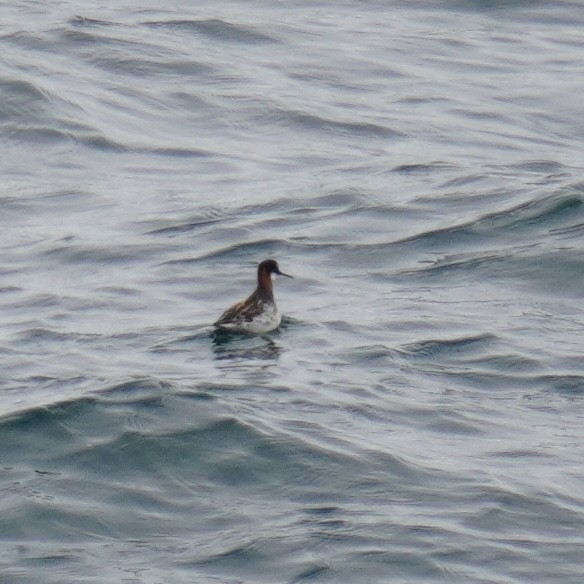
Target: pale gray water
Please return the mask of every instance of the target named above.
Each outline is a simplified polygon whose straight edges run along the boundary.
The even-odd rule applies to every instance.
[[[581,583],[584,553],[583,439],[584,133],[584,8],[576,2],[277,2],[151,3],[27,2],[0,6],[0,357],[0,582],[371,583]],[[256,262],[272,256],[296,279],[277,281],[276,299],[287,318],[280,330],[264,338],[215,338],[210,324],[227,306],[252,291]]]

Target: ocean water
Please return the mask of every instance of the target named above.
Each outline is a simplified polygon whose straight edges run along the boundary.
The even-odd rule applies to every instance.
[[[503,0],[272,2],[35,2],[24,0],[0,6],[0,580],[1,584],[82,582],[245,584],[581,583],[584,570],[584,105],[584,13],[580,2]],[[217,336],[210,325],[224,309],[253,290],[256,264],[270,256],[295,278],[276,282],[276,299],[285,317],[280,329],[264,337]]]

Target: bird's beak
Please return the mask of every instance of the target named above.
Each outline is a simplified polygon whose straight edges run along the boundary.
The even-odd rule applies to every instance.
[[[278,275],[287,276],[285,277],[293,278],[293,276],[286,274],[280,271],[277,271]]]

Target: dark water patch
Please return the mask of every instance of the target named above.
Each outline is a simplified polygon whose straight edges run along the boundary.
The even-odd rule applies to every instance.
[[[43,460],[47,460],[56,453],[70,448],[78,438],[75,428],[71,423],[76,417],[84,415],[96,401],[91,398],[84,398],[75,401],[44,407],[36,408],[13,415],[0,421],[0,426],[3,438],[2,443],[2,449],[6,458],[14,456],[19,457],[16,453],[28,449],[34,453],[35,465],[40,464],[35,470],[46,470]]]
[[[488,334],[484,334],[474,336],[440,340],[430,340],[411,343],[402,347],[403,353],[412,357],[421,358],[450,356],[464,354],[466,355],[484,351],[492,346],[497,340],[496,336]]]
[[[453,273],[467,273],[475,278],[500,278],[510,279],[523,286],[535,286],[544,293],[560,292],[566,295],[576,294],[582,283],[582,258],[577,248],[569,248],[566,243],[579,237],[584,216],[584,198],[577,195],[547,197],[541,200],[531,201],[508,210],[489,214],[462,225],[431,230],[387,244],[377,246],[365,245],[363,251],[369,248],[374,256],[381,249],[396,248],[401,250],[400,257],[408,250],[412,253],[421,247],[432,255],[426,260],[418,260],[417,267],[407,267],[399,273],[407,278],[412,276],[451,278]],[[463,246],[466,250],[461,253],[455,253]]]
[[[327,564],[317,564],[303,569],[298,575],[294,576],[292,580],[290,580],[291,584],[309,581],[313,581],[316,579],[320,580],[321,576],[326,576],[327,573],[332,571],[331,566]]]
[[[355,330],[355,326],[352,322],[345,320],[338,320],[327,320],[322,322],[328,329],[342,333],[353,333]],[[372,348],[373,353],[381,352],[384,349],[378,348]],[[366,352],[369,350],[365,347],[364,350]]]
[[[72,26],[78,28],[94,28],[109,27],[116,24],[115,22],[102,20],[79,15],[77,15],[69,20],[68,23]]]
[[[394,546],[380,547],[379,542],[372,538],[368,546],[364,545],[362,550],[350,553],[341,566],[336,569],[336,577],[329,582],[342,581],[351,581],[364,575],[365,580],[381,584],[384,580],[380,573],[391,573],[396,582],[439,582],[446,578],[452,582],[456,576],[453,570],[445,575],[439,561],[432,558],[426,549],[431,546],[422,544],[416,549],[411,542],[396,536],[397,542]],[[450,534],[445,530],[433,530],[428,527],[422,526],[418,528],[421,532],[430,531],[436,543]],[[395,529],[390,523],[386,528],[394,533]],[[440,545],[435,543],[434,549]]]
[[[532,389],[529,384],[529,377],[525,375],[519,375],[508,372],[497,372],[486,370],[474,369],[464,364],[449,363],[443,364],[437,363],[423,364],[419,371],[432,379],[440,381],[447,391],[457,388],[464,391],[473,390],[484,392],[502,392],[504,396],[514,399],[523,398],[525,389]]]
[[[38,377],[25,380],[37,388],[42,385],[47,390],[53,388],[53,394],[46,392],[46,396],[52,396],[52,402],[45,406],[34,407],[11,414],[0,422],[6,444],[12,434],[16,438],[19,431],[26,431],[26,439],[20,441],[23,448],[37,440],[42,441],[43,447],[35,450],[35,460],[54,464],[54,459],[43,453],[45,448],[50,449],[55,456],[63,456],[70,448],[91,449],[92,440],[103,441],[106,436],[106,442],[116,439],[123,432],[135,433],[137,427],[142,431],[156,427],[155,420],[159,419],[161,424],[165,422],[164,414],[175,410],[177,399],[173,385],[163,380],[145,377],[124,382],[87,394],[92,389],[87,378],[81,376],[68,380],[62,378]],[[60,438],[61,444],[43,442],[42,436]],[[192,412],[193,422],[205,413],[201,410]],[[70,396],[72,388],[79,395],[74,397],[58,397],[65,395],[65,388]],[[193,401],[190,394],[189,403]]]
[[[225,77],[225,73],[221,71],[209,64],[193,60],[185,61],[174,57],[170,60],[161,62],[163,68],[166,76],[169,77],[171,73],[176,75],[183,76],[189,79],[195,79],[199,81],[214,81],[216,84],[221,79]],[[191,111],[200,109],[202,104],[205,103],[210,107],[214,106],[212,101],[207,101],[201,96],[195,93],[191,94],[186,94],[183,92],[174,93],[174,97],[182,97],[181,102],[184,108],[188,104],[190,105],[189,110]],[[198,104],[196,108],[194,106],[196,102]],[[216,112],[220,109],[216,107]]]
[[[313,66],[309,71],[301,68],[294,70],[287,71],[287,77],[295,82],[312,86],[319,86],[335,92],[339,95],[347,96],[348,94],[362,96],[371,95],[373,92],[368,82],[378,74],[385,79],[393,78],[396,79],[403,79],[407,76],[393,68],[390,68],[385,65],[377,68],[373,68],[361,77],[356,79],[350,80],[346,74],[347,70],[347,65],[334,70],[320,66]],[[335,101],[334,104],[342,106],[347,104],[347,102]],[[355,66],[357,70],[359,66],[358,62]]]
[[[472,517],[467,517],[463,523],[482,532],[497,533],[498,537],[502,538],[516,534],[518,530],[528,530],[532,517],[536,516],[540,517],[544,516],[549,518],[548,529],[547,533],[548,537],[566,537],[580,523],[582,512],[574,513],[573,508],[566,506],[561,499],[548,494],[496,486],[485,485],[473,487],[467,494],[467,499],[477,501],[477,513]]]
[[[223,210],[211,207],[203,210],[199,214],[174,222],[166,222],[166,224],[146,232],[147,235],[163,235],[173,237],[184,233],[189,234],[210,226],[214,226],[224,221],[225,215]],[[156,220],[157,223],[163,223],[159,220]]]
[[[13,192],[9,194],[5,193],[0,193],[0,208],[2,211],[4,220],[6,220],[6,215],[9,213],[18,213],[24,210],[28,210],[28,202]]]
[[[61,344],[68,341],[73,342],[77,342],[83,339],[85,340],[89,340],[97,338],[97,335],[86,335],[72,334],[68,332],[63,332],[46,328],[29,328],[19,333],[20,342],[25,346],[30,344],[37,346],[53,343],[57,343]]]
[[[56,294],[48,293],[35,294],[31,296],[25,296],[18,299],[18,305],[30,308],[48,308],[58,306],[61,301],[60,297]]]
[[[396,355],[400,354],[384,345],[378,344],[370,345],[352,348],[346,355],[348,357],[350,356],[362,362],[385,362],[396,357]],[[345,329],[350,333],[351,328]]]
[[[339,513],[341,510],[341,508],[334,506],[316,506],[314,507],[307,507],[303,509],[303,512],[309,515],[314,515],[318,517],[323,516],[327,517]]]
[[[439,161],[433,161],[433,162],[424,164],[420,163],[400,165],[394,168],[393,171],[400,174],[411,175],[426,175],[438,172],[439,174],[445,170],[454,170],[458,167],[450,163]]]
[[[524,8],[528,7],[532,8],[536,6],[546,5],[549,0],[536,0],[533,2],[526,0],[450,0],[447,4],[451,7],[455,5],[461,8],[466,8],[483,12],[484,11],[489,11],[503,9],[509,9]]]
[[[8,285],[4,286],[0,286],[0,295],[17,294],[21,293],[24,290],[20,287]],[[3,276],[19,272],[16,270],[12,271],[4,270],[0,270],[0,274]]]
[[[109,42],[115,43],[117,39],[107,35],[100,31],[97,27],[93,30],[89,27],[82,28],[71,24],[65,28],[62,28],[57,31],[61,41],[69,50],[73,49],[86,48],[93,50],[100,45],[107,46]],[[126,41],[124,44],[129,47],[133,46],[130,41]]]
[[[183,148],[157,147],[159,148],[146,149],[140,149],[141,152],[151,153],[157,155],[178,158],[207,158],[215,155],[211,151],[194,148]],[[133,151],[136,151],[135,147]]]
[[[481,198],[487,199],[493,196],[489,194],[474,195],[470,202],[467,189],[479,190],[479,184],[489,184],[491,180],[485,173],[470,172],[463,175],[459,175],[454,178],[446,179],[440,186],[446,190],[454,189],[458,191],[464,187],[465,191],[445,196],[443,200],[448,200],[455,204],[463,205],[468,204],[476,207]],[[426,197],[421,197],[417,201],[426,203],[435,202],[430,200]]]
[[[167,69],[169,65],[166,61],[162,60],[147,59],[142,56],[131,57],[126,54],[122,55],[114,55],[95,56],[91,60],[92,64],[108,72],[139,78],[149,78],[168,73]]]
[[[111,298],[130,297],[134,295],[128,290],[124,293],[120,290],[112,293],[105,291],[104,295],[99,298],[95,297],[91,299],[84,296],[46,295],[30,297],[27,290],[23,290],[20,294],[14,296],[14,301],[4,306],[19,313],[25,313],[25,309],[35,308],[51,308],[58,309],[51,312],[50,316],[51,322],[55,323],[70,320],[72,314],[84,311],[96,311],[111,308]],[[37,320],[29,320],[26,324],[29,328],[24,331],[24,322],[20,332],[24,339],[29,333],[32,340],[36,336],[42,341],[43,333],[38,333],[44,328],[50,329],[39,323],[47,322],[43,316]]]
[[[244,206],[235,209],[210,207],[202,210],[200,214],[188,217],[179,221],[164,225],[148,232],[148,234],[159,235],[158,234],[175,236],[182,234],[188,234],[199,231],[203,228],[212,227],[220,223],[227,224],[231,222],[241,223],[246,217],[249,221],[253,221],[257,224],[262,221],[262,217],[267,216],[267,221],[284,221],[279,215],[286,212],[290,202],[279,200],[262,205]],[[250,229],[242,229],[241,233],[248,233]]]
[[[66,131],[65,135],[85,147],[102,152],[108,153],[130,153],[148,156],[157,156],[173,158],[198,159],[215,156],[215,153],[210,150],[192,147],[185,148],[157,146],[144,146],[129,142],[124,143],[120,141],[111,139],[103,134],[90,130],[92,131],[80,133],[76,131],[72,133]]]
[[[101,246],[93,246],[74,241],[69,241],[62,245],[56,245],[42,253],[46,259],[50,259],[57,260],[64,264],[79,264],[88,266],[92,265],[129,263],[146,261],[153,254],[158,253],[152,246],[138,245],[127,243],[120,245],[113,245],[105,244]]]
[[[166,47],[150,35],[139,40],[125,36],[125,26],[117,25],[115,29],[105,32],[106,27],[97,28],[85,27],[70,27],[59,31],[59,43],[68,51],[74,50],[85,64],[110,74],[119,74],[138,78],[170,80],[182,75],[191,79],[218,81],[225,78],[225,72],[218,70],[213,66],[195,57],[189,58],[177,54],[174,49]],[[143,101],[147,95],[138,88],[132,89]],[[162,106],[162,101],[158,101],[158,106]],[[123,94],[123,88],[117,88]]]
[[[368,195],[367,191],[353,188],[354,189],[336,189],[317,196],[305,197],[300,201],[293,199],[288,201],[288,206],[297,213],[302,213],[314,210],[346,210],[360,204],[365,204],[368,200]]]
[[[239,24],[235,24],[219,19],[214,19],[192,20],[186,19],[176,20],[170,20],[148,21],[144,23],[148,28],[161,29],[173,31],[180,31],[202,35],[223,42],[239,43],[252,45],[261,44],[273,44],[278,42],[273,36],[257,30],[251,27]]]
[[[32,82],[19,79],[12,79],[3,77],[0,81],[0,120],[6,121],[10,121],[14,128],[13,132],[23,132],[22,124],[29,125],[35,125],[44,120],[50,106],[54,98],[48,93],[46,89],[42,89]]]
[[[70,553],[46,553],[46,554],[34,556],[28,559],[26,563],[33,564],[38,564],[40,568],[45,568],[49,569],[54,567],[67,566],[72,562],[78,561],[80,559],[77,555]]]
[[[110,49],[106,54],[90,57],[90,63],[94,66],[107,72],[135,77],[139,79],[169,79],[179,76],[200,81],[217,79],[220,74],[217,70],[208,64],[195,61],[186,61],[177,59],[173,56],[153,58],[142,55],[131,56],[124,51],[117,52]],[[141,100],[145,97],[142,93]]]
[[[203,420],[199,414],[199,421],[191,423],[189,427],[177,428],[169,432],[124,430],[88,448],[83,448],[61,460],[60,464],[70,464],[91,474],[102,476],[104,472],[111,477],[125,482],[142,477],[149,482],[167,472],[174,476],[179,470],[194,482],[208,481],[217,488],[265,490],[284,483],[295,484],[302,477],[308,478],[320,464],[332,464],[331,455],[311,447],[306,453],[306,446],[278,440],[265,434],[233,417],[216,417]]]
[[[194,396],[196,398],[199,394],[204,395],[205,394],[216,397],[225,394],[243,392],[249,389],[248,380],[242,380],[234,381],[231,379],[224,379],[221,381],[214,382],[206,381],[200,382],[194,387],[187,390],[181,390],[177,393],[187,399],[190,399]]]
[[[435,379],[440,378],[449,386],[461,387],[465,389],[475,388],[477,389],[502,390],[510,396],[518,396],[530,400],[536,400],[546,395],[553,394],[568,399],[579,400],[584,394],[584,377],[578,373],[554,374],[545,374],[546,364],[540,360],[516,354],[510,350],[509,354],[492,354],[492,347],[488,344],[478,355],[472,351],[468,353],[456,351],[452,353],[441,351],[434,353],[415,355],[416,359],[423,360],[417,371]]]
[[[83,136],[79,135],[76,136],[77,141],[83,145],[92,149],[104,152],[121,153],[129,150],[129,146],[118,142],[106,137],[105,135],[93,131]]]
[[[203,253],[203,254],[193,258],[188,258],[163,262],[163,265],[190,264],[205,262],[209,260],[221,260],[227,257],[234,258],[243,257],[247,260],[251,257],[257,257],[259,253],[271,255],[279,252],[276,250],[288,249],[293,246],[287,241],[275,239],[264,239],[241,243],[225,246],[219,249]]]
[[[491,238],[503,236],[508,240],[512,232],[520,232],[533,231],[533,227],[537,226],[545,228],[544,234],[561,222],[572,222],[584,216],[584,196],[575,195],[561,195],[546,197],[526,202],[511,208],[487,214],[462,224],[428,231],[406,238],[393,244],[400,244],[421,243],[430,240],[434,246],[443,244],[458,245],[466,241],[476,244],[480,238]]]
[[[75,374],[68,377],[62,375],[56,376],[38,374],[36,375],[30,375],[22,377],[22,385],[29,388],[44,388],[50,390],[49,395],[50,396],[48,406],[41,406],[39,402],[39,407],[47,407],[55,404],[55,396],[57,396],[57,404],[60,393],[66,388],[80,388],[86,386],[90,379],[86,375],[80,374]],[[19,411],[27,411],[20,408]]]
[[[517,459],[521,460],[526,459],[532,459],[537,460],[543,458],[550,458],[550,455],[544,452],[538,450],[522,449],[517,449],[513,450],[497,450],[486,454],[495,458],[502,457],[512,459]]]
[[[97,394],[101,400],[111,403],[121,402],[126,404],[147,405],[145,406],[155,405],[157,406],[162,404],[164,396],[173,390],[174,386],[170,382],[147,377],[134,379],[99,390]]]
[[[82,522],[86,525],[90,522],[72,509],[59,509],[53,497],[46,495],[42,487],[47,481],[34,476],[30,478],[20,473],[16,476],[10,473],[20,484],[19,497],[14,497],[11,507],[3,506],[3,512],[0,518],[0,527],[4,546],[7,542],[20,541],[26,541],[31,542],[44,539],[53,530],[67,521],[71,521],[75,523]],[[64,539],[70,543],[73,539],[70,533]],[[94,521],[93,530],[99,523]],[[30,558],[26,559],[25,564],[30,562]],[[106,534],[102,532],[102,537]]]
[[[473,357],[464,359],[464,363],[477,369],[482,371],[505,372],[513,372],[523,374],[533,374],[533,372],[542,369],[543,365],[540,360],[510,352],[505,354],[504,353],[483,355],[477,358]]]
[[[384,449],[369,450],[364,449],[361,454],[371,465],[366,473],[362,475],[355,474],[352,480],[356,481],[361,494],[371,496],[372,500],[379,499],[380,504],[384,499],[384,490],[388,477],[392,477],[391,481],[395,488],[394,497],[401,497],[411,489],[416,489],[425,484],[434,484],[437,489],[440,483],[447,482],[447,476],[443,471],[432,465],[425,464],[403,452],[389,452]],[[421,414],[425,415],[429,421],[436,419],[433,411],[419,410]]]
[[[465,419],[465,416],[453,411],[447,412],[436,412],[432,421],[427,427],[438,435],[443,437],[448,435],[469,436],[486,436],[489,432],[477,425],[476,420],[470,419]]]
[[[437,7],[446,10],[483,13],[493,17],[507,21],[520,22],[531,25],[537,22],[541,22],[548,25],[555,24],[561,24],[572,25],[580,20],[576,16],[571,21],[569,15],[578,12],[579,3],[568,0],[563,0],[559,2],[550,2],[550,0],[536,0],[532,2],[527,0],[449,0],[445,2],[435,3]]]
[[[297,214],[309,213],[313,216],[307,219],[304,215],[304,224],[308,225],[313,222],[321,225],[323,234],[336,229],[339,238],[350,236],[357,241],[362,241],[364,236],[376,234],[385,241],[385,233],[399,230],[408,220],[416,220],[419,216],[418,211],[409,207],[400,207],[385,203],[376,203],[372,201],[361,203],[356,196],[352,203],[345,207],[333,208],[322,207],[318,208],[301,208],[296,211]]]
[[[538,175],[542,174],[546,176],[570,176],[572,169],[556,161],[550,160],[532,160],[530,161],[525,161],[520,163],[509,165],[508,169],[512,171],[517,171],[531,173]]]
[[[508,275],[519,282],[522,288],[557,297],[578,298],[584,284],[584,250],[564,249],[558,249],[553,251],[527,255],[518,259],[515,266],[514,273]]]
[[[13,138],[25,143],[33,144],[36,146],[45,145],[58,142],[69,141],[73,140],[71,134],[67,131],[49,127],[21,127],[10,132]]]
[[[217,399],[216,393],[219,393],[223,391],[228,391],[235,388],[224,387],[224,385],[211,389],[204,386],[201,387],[197,386],[196,388],[185,390],[177,391],[176,395],[182,399],[189,400],[204,401]]]
[[[561,374],[559,375],[544,375],[534,380],[547,389],[567,397],[580,397],[584,396],[584,375],[579,375]]]
[[[169,96],[175,106],[173,109],[182,110],[189,112],[197,112],[203,115],[220,115],[221,109],[217,103],[209,97],[202,95],[195,89],[189,90],[186,88],[183,90],[171,92]],[[202,70],[198,72],[192,71],[188,72],[195,77],[210,74],[214,69],[201,63]],[[174,63],[174,66],[180,68],[180,63]]]
[[[511,247],[504,251],[493,251],[450,255],[426,262],[424,266],[405,270],[400,273],[408,278],[413,277],[451,279],[455,273],[467,274],[475,280],[486,279],[492,282],[496,280],[510,280],[519,288],[546,295],[560,295],[564,297],[577,297],[584,284],[584,255],[578,250],[562,248],[551,251],[543,250],[535,246]]]
[[[95,291],[110,296],[121,297],[138,297],[142,295],[143,291],[134,287],[115,285],[105,285],[101,286],[95,287]],[[85,304],[89,301],[80,300],[76,306],[79,308],[90,306],[95,304]],[[103,301],[97,303],[101,306],[103,305]]]
[[[147,64],[149,55],[169,55],[173,53],[148,35],[138,39],[127,32],[135,31],[134,27],[118,22],[107,23],[99,26],[79,26],[74,22],[70,21],[52,30],[51,43],[69,53],[74,52],[84,60],[95,63],[104,57],[118,55],[123,58],[139,54],[143,55]]]
[[[481,219],[480,223],[490,222],[494,226],[508,230],[529,227],[536,225],[543,225],[547,227],[561,221],[573,221],[574,217],[584,216],[584,197],[577,195],[560,195],[547,197],[529,202],[496,214],[489,215]]]
[[[580,239],[584,234],[584,222],[582,223],[578,223],[565,227],[550,230],[551,235],[560,239]]]
[[[412,269],[403,270],[400,274],[410,277],[414,276],[429,277],[439,276],[449,278],[453,272],[485,273],[491,276],[513,271],[517,261],[517,256],[520,250],[516,249],[505,252],[501,251],[489,251],[474,253],[447,255],[434,260],[429,260],[419,267]]]
[[[354,135],[362,137],[390,139],[394,140],[404,137],[403,132],[380,125],[367,122],[356,122],[341,120],[335,120],[314,114],[299,111],[289,110],[279,110],[280,118],[286,123],[304,130],[309,130],[320,134],[323,132],[327,134]]]
[[[258,548],[254,543],[247,543],[242,545],[237,545],[219,553],[213,554],[197,560],[187,561],[184,564],[196,566],[211,566],[220,564],[223,569],[233,569],[237,568],[245,572],[251,566],[259,562],[265,565],[265,561],[268,559]]]
[[[506,123],[507,120],[501,119],[500,115],[494,111],[477,110],[468,108],[464,109],[456,108],[452,108],[449,112],[455,116],[459,116],[471,121],[489,122]],[[483,65],[479,68],[486,71],[500,71],[500,65],[489,67]],[[477,65],[473,63],[473,67],[477,68]],[[487,126],[489,124],[484,123],[483,126]]]

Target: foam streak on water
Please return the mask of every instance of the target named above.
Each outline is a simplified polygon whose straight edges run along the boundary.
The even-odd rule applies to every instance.
[[[584,536],[583,332],[584,236],[582,13],[579,3],[563,1],[338,2],[334,6],[293,2],[128,2],[6,3],[0,9],[0,365],[0,582],[276,583],[581,583]],[[285,316],[281,329],[265,337],[216,336],[210,325],[225,308],[252,290],[256,263],[270,256],[295,278],[276,282],[276,299]]]

